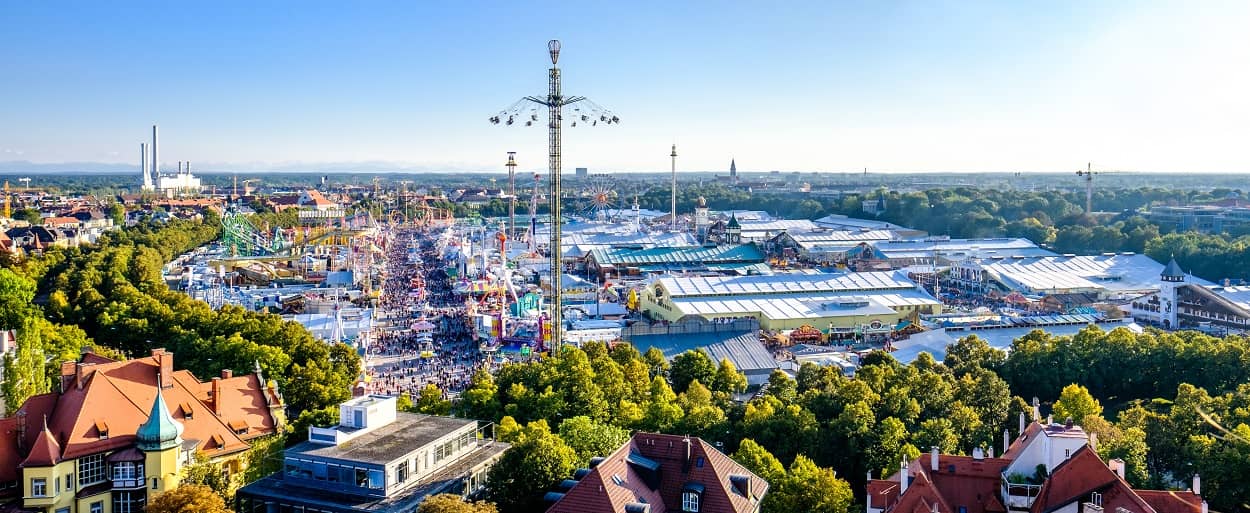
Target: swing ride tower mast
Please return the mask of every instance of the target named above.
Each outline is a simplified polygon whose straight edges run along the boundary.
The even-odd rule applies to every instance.
[[[561,47],[559,40],[552,40],[547,44],[552,65],[549,71],[549,87],[547,96],[527,96],[499,114],[489,119],[495,125],[505,119],[508,126],[528,114],[530,119],[524,121],[527,127],[538,118],[537,108],[547,107],[549,135],[550,225],[550,238],[549,242],[551,299],[550,304],[550,334],[553,347],[558,349],[562,342],[562,254],[560,242],[562,218],[561,212],[562,128],[564,107],[570,107],[574,114],[571,126],[576,126],[578,121],[589,122],[594,126],[600,121],[606,124],[619,123],[619,118],[607,110],[580,96],[563,96],[561,86],[561,72],[558,66],[558,60]]]

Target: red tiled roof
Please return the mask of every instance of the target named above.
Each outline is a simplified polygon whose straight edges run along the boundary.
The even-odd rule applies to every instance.
[[[42,224],[47,227],[57,227],[65,225],[76,225],[80,223],[80,220],[74,217],[51,217],[43,220]]]
[[[690,482],[704,486],[699,510],[704,513],[743,513],[753,511],[769,488],[767,483],[699,438],[692,437],[688,461],[684,436],[636,433],[628,442],[600,463],[562,498],[548,509],[546,513],[622,512],[627,503],[644,502],[650,504],[652,513],[680,510],[682,489]],[[626,460],[633,452],[660,465],[658,488],[652,489]],[[749,477],[749,497],[745,497],[733,489],[729,479],[732,474]]]
[[[1101,494],[1102,507],[1107,511],[1117,511],[1117,508],[1122,508],[1131,513],[1155,513],[1154,509],[1132,490],[1127,483],[1112,471],[1107,466],[1089,446],[1085,445],[1073,453],[1069,459],[1056,466],[1043,485],[1031,508],[1032,513],[1050,513],[1075,502],[1082,503],[1089,501],[1094,493]]]
[[[21,465],[23,467],[42,467],[55,465],[61,461],[60,455],[61,451],[60,445],[46,426],[39,432],[29,453]]]
[[[1136,490],[1136,493],[1158,513],[1201,513],[1202,498],[1191,491]]]
[[[19,410],[29,420],[46,416],[51,441],[59,441],[55,455],[64,460],[131,446],[137,428],[146,420],[157,391],[156,383],[160,365],[156,356],[118,362],[88,352],[81,363],[83,377],[67,376],[65,391],[31,396]],[[172,372],[171,386],[161,392],[169,403],[194,406],[199,402],[199,411],[191,418],[182,418],[184,440],[199,440],[199,449],[210,457],[245,450],[250,445],[227,424],[227,419],[247,424],[247,440],[275,432],[275,421],[272,416],[266,391],[255,374],[221,380],[220,414],[213,414],[212,400],[207,397],[212,384],[200,382],[187,370]],[[17,445],[17,417],[2,420],[4,440],[0,445],[0,469],[14,467],[25,458],[8,444]],[[27,429],[24,446],[34,449],[38,442],[39,430]],[[101,429],[109,429],[108,438],[101,438]],[[78,369],[74,366],[64,366],[63,370]]]
[[[18,479],[18,468],[17,464],[22,459],[18,448],[17,433],[18,419],[14,417],[0,419],[0,464],[0,482],[8,482]]]
[[[890,510],[897,513],[955,513],[950,504],[946,502],[941,493],[930,479],[925,471],[921,470],[912,473],[910,469],[908,473],[913,475],[905,492],[900,495],[898,500]]]
[[[1001,513],[1007,511],[998,496],[1002,471],[1009,465],[1011,460],[1000,458],[975,458],[967,456],[939,455],[938,470],[932,470],[931,454],[925,454],[909,463],[907,471],[912,477],[912,485],[901,499],[899,495],[899,473],[897,472],[888,478],[870,481],[867,488],[871,507],[901,512],[907,511],[916,504],[909,497],[916,482],[922,477],[941,499],[942,503],[955,508],[964,507],[968,513]],[[931,506],[934,501],[930,498],[926,504]]]

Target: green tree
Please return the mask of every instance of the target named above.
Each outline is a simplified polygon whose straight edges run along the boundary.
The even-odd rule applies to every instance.
[[[37,311],[31,306],[36,292],[36,282],[18,274],[9,269],[0,268],[0,330],[7,329],[15,329],[23,325],[26,318],[32,316],[37,315]]]
[[[487,369],[483,368],[477,370],[471,378],[470,385],[462,394],[458,405],[461,415],[473,419],[492,421],[496,419],[500,411],[500,405],[497,397],[498,389],[493,376]]]
[[[417,400],[414,405],[415,411],[419,413],[434,415],[449,415],[452,405],[451,401],[444,399],[442,391],[435,385],[431,383],[425,385],[420,392]]]
[[[730,457],[762,478],[771,483],[777,482],[784,478],[786,470],[779,460],[765,448],[750,438],[746,438],[741,441],[737,450]]]
[[[24,208],[13,212],[13,219],[27,222],[33,225],[40,224],[41,220],[41,216],[38,210],[31,208]]]
[[[1080,423],[1089,416],[1102,416],[1102,406],[1089,392],[1085,387],[1077,384],[1071,384],[1063,388],[1058,400],[1054,403],[1053,414],[1059,419],[1072,419]]]
[[[542,493],[558,482],[571,476],[578,460],[577,453],[565,444],[556,436],[543,436],[525,439],[511,446],[488,472],[489,496],[505,513],[516,513],[542,510]]]
[[[146,506],[145,512],[153,513],[233,513],[226,506],[222,496],[207,486],[192,484],[179,486],[155,496]]]
[[[204,486],[223,497],[227,497],[232,493],[229,479],[224,475],[220,466],[211,462],[207,457],[201,454],[197,454],[193,463],[183,468],[180,486]]]
[[[309,427],[318,426],[328,426],[337,424],[338,420],[339,411],[337,406],[330,406],[320,409],[302,411],[291,424],[290,429],[290,433],[286,441],[288,445],[294,445],[300,442],[307,440]]]
[[[585,416],[577,416],[565,420],[559,425],[558,434],[562,440],[577,453],[580,462],[585,462],[596,456],[608,456],[631,438],[629,431],[609,424],[597,422]]]
[[[670,376],[674,391],[678,393],[684,392],[692,381],[696,380],[702,383],[713,383],[717,373],[717,367],[702,350],[689,350],[674,358],[670,372]]]
[[[486,501],[468,502],[456,494],[448,494],[444,493],[425,498],[418,506],[417,513],[498,513],[495,505]]]
[[[644,362],[647,364],[651,377],[662,376],[667,377],[670,366],[662,351],[655,347],[650,347],[643,355]]]
[[[7,411],[16,411],[29,397],[50,391],[50,384],[44,363],[44,351],[42,337],[38,329],[36,320],[27,318],[17,334],[17,347],[14,352],[6,353],[3,360],[4,378],[2,386]]]
[[[113,222],[114,226],[120,227],[125,225],[125,221],[126,211],[124,206],[120,203],[115,202],[110,205],[108,209],[108,215]]]
[[[970,335],[959,340],[947,348],[944,364],[958,376],[965,374],[975,367],[979,367],[997,371],[1007,356],[1001,351],[989,346],[988,342],[974,335]]]
[[[831,469],[819,467],[811,460],[803,455],[798,455],[790,466],[786,477],[774,485],[771,492],[766,498],[766,512],[807,512],[830,513],[849,513],[854,499],[850,483],[837,477]],[[776,495],[774,500],[768,500],[768,497]]]
[[[747,386],[747,381],[745,375],[738,371],[733,362],[724,357],[720,362],[712,383],[712,390],[719,392],[730,393],[740,393],[746,390]]]

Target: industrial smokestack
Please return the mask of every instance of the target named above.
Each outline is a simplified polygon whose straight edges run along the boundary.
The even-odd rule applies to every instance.
[[[153,177],[159,177],[159,151],[158,128],[157,124],[152,126],[152,161],[150,167]]]
[[[183,174],[183,170],[182,161],[178,161],[178,169],[177,173],[178,175],[182,175]]]
[[[141,183],[143,189],[147,189],[151,188],[151,181],[149,173],[149,165],[147,155],[147,143],[141,143],[141,168],[142,172]]]

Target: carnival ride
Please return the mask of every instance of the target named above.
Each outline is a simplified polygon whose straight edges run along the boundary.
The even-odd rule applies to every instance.
[[[614,206],[617,198],[617,193],[614,186],[607,179],[595,179],[586,189],[583,194],[585,202],[581,211],[582,215],[590,220],[605,221],[608,214]]]

